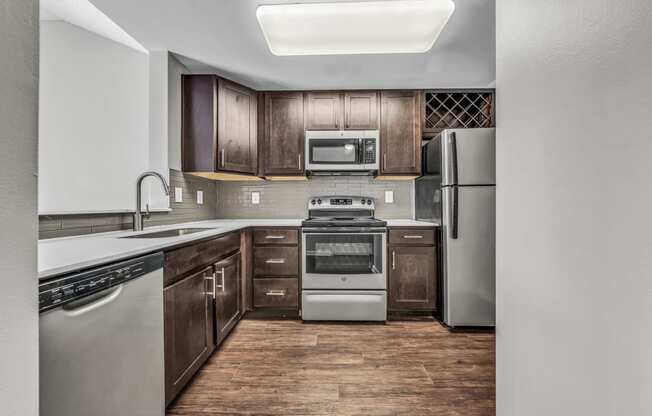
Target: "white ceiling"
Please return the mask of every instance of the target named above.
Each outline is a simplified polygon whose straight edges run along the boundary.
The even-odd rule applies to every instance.
[[[255,10],[261,4],[297,3],[295,0],[90,0],[101,10],[148,50],[168,50],[180,56],[180,60],[194,71],[217,72],[257,89],[269,90],[280,89],[412,88],[455,88],[488,87],[495,79],[495,0],[456,0],[456,9],[433,48],[425,54],[397,54],[281,57],[273,55],[269,50],[257,22]],[[325,0],[301,0],[301,2],[316,2]]]

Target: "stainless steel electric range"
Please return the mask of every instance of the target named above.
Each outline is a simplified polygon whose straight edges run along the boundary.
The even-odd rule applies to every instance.
[[[382,321],[386,321],[387,299],[386,251],[387,239],[386,222],[374,218],[375,202],[373,198],[358,196],[324,196],[311,198],[308,204],[309,218],[302,223],[302,320]]]

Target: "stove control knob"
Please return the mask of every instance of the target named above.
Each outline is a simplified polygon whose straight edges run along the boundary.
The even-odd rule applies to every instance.
[[[369,205],[373,204],[372,203],[372,202],[369,198],[367,201],[368,206]]]
[[[321,204],[322,203],[321,199],[318,199],[317,202],[317,204]]]
[[[361,201],[362,206],[363,205],[367,202],[363,199]]]
[[[317,204],[316,203],[316,202],[313,198],[311,201],[312,206],[313,205]]]

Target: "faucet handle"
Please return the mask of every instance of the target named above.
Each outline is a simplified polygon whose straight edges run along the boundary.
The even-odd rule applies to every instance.
[[[150,208],[149,207],[149,203],[146,203],[145,212],[145,214],[143,216],[147,219],[149,219],[151,216]]]

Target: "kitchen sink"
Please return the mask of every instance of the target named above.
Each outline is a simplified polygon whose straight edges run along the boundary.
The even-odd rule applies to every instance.
[[[119,238],[139,239],[162,238],[176,237],[205,231],[215,229],[213,228],[177,228],[179,229],[174,229],[145,233],[134,235],[125,236]]]

